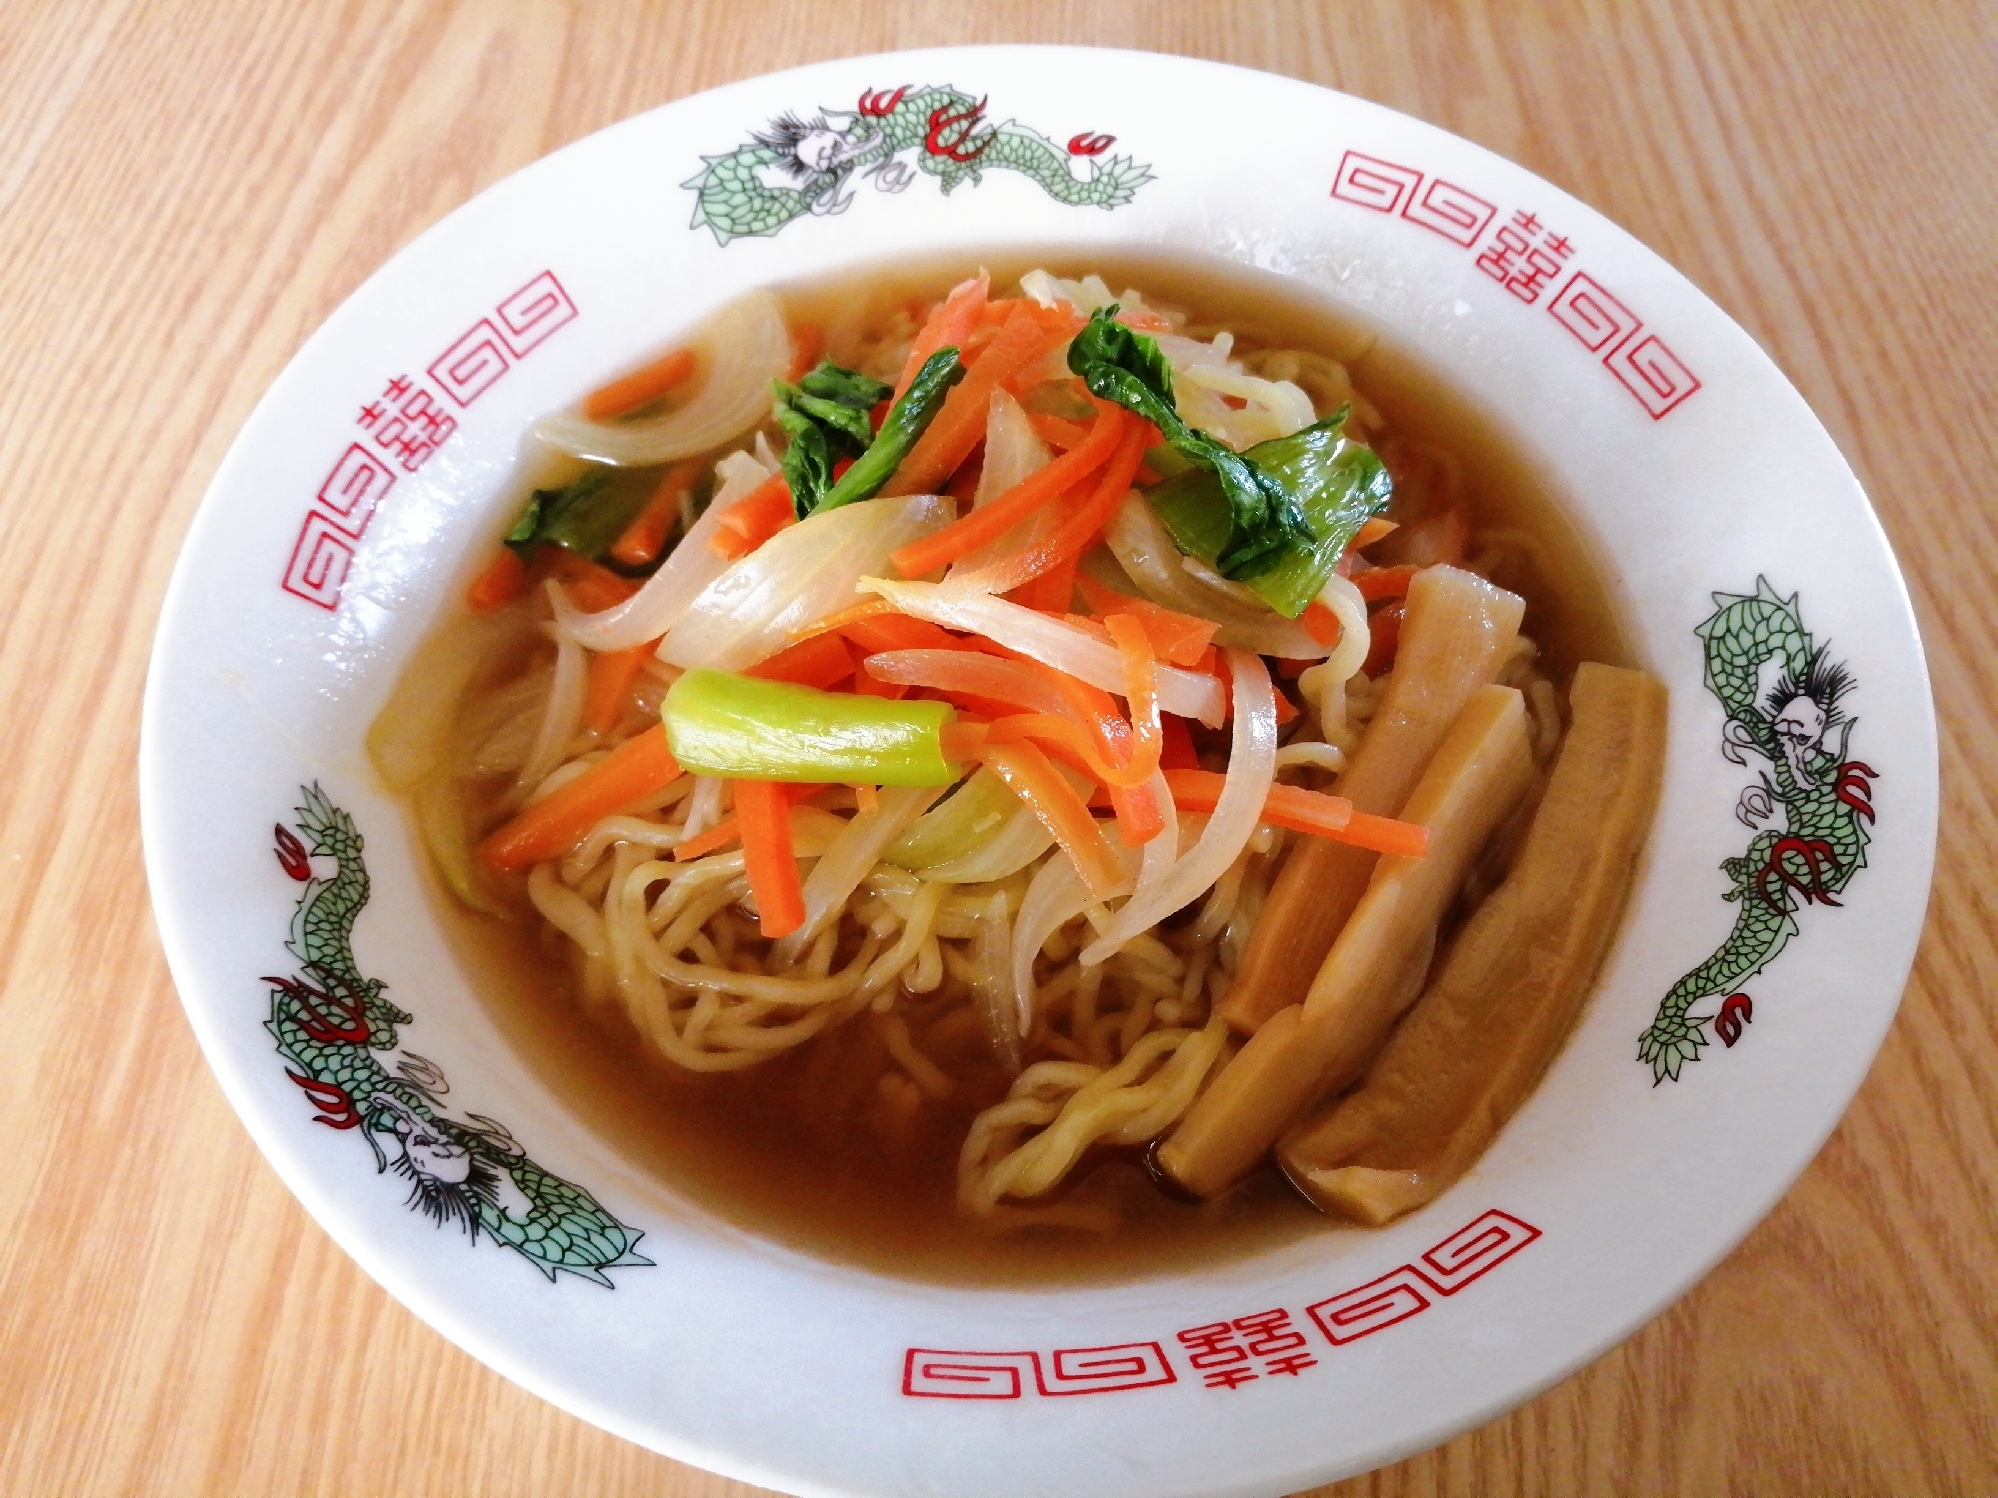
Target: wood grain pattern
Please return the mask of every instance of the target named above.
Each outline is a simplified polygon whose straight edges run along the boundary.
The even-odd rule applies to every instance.
[[[1989,605],[1998,531],[1988,474],[1998,440],[1991,371],[1998,366],[1998,42],[1989,6],[1750,3],[1171,3],[679,0],[677,4],[218,0],[195,6],[12,0],[0,18],[0,472],[7,484],[0,528],[0,856],[0,1257],[0,1490],[10,1494],[741,1494],[751,1491],[650,1455],[538,1403],[443,1342],[369,1283],[299,1211],[226,1108],[181,1019],[145,904],[134,796],[137,710],[152,625],[178,543],[226,444],[299,341],[383,258],[467,196],[552,148],[653,103],[764,70],[860,51],[974,41],[1069,41],[1187,53],[1284,72],[1376,99],[1481,141],[1595,204],[1675,262],[1758,337],[1818,410],[1867,483],[1909,575],[1943,715],[1944,828],[1931,917],[1901,1016],[1847,1120],[1780,1208],[1696,1291],[1623,1347],[1512,1415],[1396,1467],[1323,1491],[1383,1498],[1508,1493],[1955,1495],[1998,1492],[1991,1405],[1997,1387],[1998,957],[1991,863],[1998,840],[1998,624]]]

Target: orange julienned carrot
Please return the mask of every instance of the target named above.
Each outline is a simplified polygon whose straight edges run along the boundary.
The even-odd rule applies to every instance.
[[[1075,509],[1051,536],[977,571],[967,582],[1004,594],[1072,558],[1078,558],[1112,517],[1128,493],[1143,451],[1154,431],[1150,424],[1119,411],[1115,419],[1120,427],[1118,445],[1105,466],[1091,497]],[[1107,413],[1100,420],[1106,423],[1114,419]]]
[[[978,275],[956,286],[937,307],[917,334],[895,388],[897,398],[905,392],[924,363],[943,348],[955,345],[961,348],[976,327],[988,298],[990,278],[982,269]]]
[[[733,561],[755,550],[779,531],[796,522],[795,506],[787,482],[781,474],[772,474],[742,499],[732,504],[718,519],[716,529],[709,534],[709,546],[719,555]]]
[[[1373,544],[1399,528],[1398,523],[1376,516],[1365,521],[1349,544],[1348,550],[1362,549]]]
[[[1333,645],[1337,640],[1341,632],[1338,616],[1327,606],[1316,598],[1305,606],[1298,620],[1315,642],[1321,645]]]
[[[691,349],[681,349],[632,374],[603,386],[586,397],[583,404],[584,418],[593,421],[607,421],[626,414],[666,394],[683,382],[694,372],[696,357]]]
[[[1109,843],[1083,801],[1055,769],[1046,755],[1035,744],[1023,742],[987,745],[983,759],[1032,812],[1069,857],[1086,887],[1100,898],[1108,898],[1123,881],[1123,871]]]
[[[1351,580],[1363,599],[1370,603],[1405,596],[1410,581],[1420,568],[1408,564],[1374,568],[1354,574]]]
[[[948,393],[941,408],[881,492],[888,496],[934,492],[966,459],[985,433],[991,397],[1003,381],[1041,352],[1049,335],[1027,308],[1016,302],[1011,314],[962,381]]]
[[[669,469],[644,507],[631,521],[610,549],[611,558],[627,566],[643,566],[658,558],[679,517],[682,499],[700,473],[702,464],[690,459]]]
[[[1277,783],[1268,792],[1261,821],[1388,854],[1421,857],[1428,851],[1427,828],[1390,818],[1354,811],[1348,799]],[[1193,769],[1170,769],[1163,773],[1176,806],[1187,811],[1213,811],[1226,778],[1222,773]]]
[[[590,659],[585,699],[584,718],[586,726],[599,733],[608,733],[616,726],[637,677],[660,643],[655,639],[624,650],[592,654]]]
[[[807,638],[744,670],[746,676],[807,686],[824,690],[854,673],[854,658],[839,633],[824,633]]]
[[[528,573],[526,565],[517,552],[503,545],[500,552],[475,578],[467,593],[467,604],[474,612],[489,612],[504,606],[525,592],[528,585]]]
[[[747,877],[757,907],[762,935],[777,939],[798,929],[805,920],[805,907],[790,827],[788,787],[770,781],[740,780],[733,785],[737,820],[740,826]]]
[[[1078,573],[1076,583],[1097,617],[1120,612],[1133,616],[1144,629],[1156,656],[1170,664],[1189,669],[1195,668],[1220,625],[1213,621],[1185,614],[1145,600],[1117,592],[1087,575]]]
[[[485,862],[504,871],[517,871],[568,852],[598,820],[671,783],[683,772],[669,749],[664,724],[658,724],[623,744],[597,764],[529,807],[484,839],[478,854]]]
[[[1059,451],[1067,451],[1079,445],[1087,437],[1088,428],[1078,423],[1048,414],[1031,414],[1029,418],[1030,425],[1042,440]]]
[[[1078,558],[1069,557],[1012,591],[1008,596],[1009,600],[1040,611],[1060,615],[1068,615],[1077,576],[1076,565]]]
[[[1128,424],[1121,408],[1099,400],[1099,415],[1085,443],[1062,455],[987,504],[938,531],[896,550],[890,559],[904,578],[920,577],[963,556],[1003,534],[1056,499],[1110,461]]]
[[[552,576],[560,583],[577,606],[587,612],[598,612],[621,603],[638,591],[639,584],[585,558],[557,548],[544,548],[541,556],[545,558],[554,553],[549,565]]]

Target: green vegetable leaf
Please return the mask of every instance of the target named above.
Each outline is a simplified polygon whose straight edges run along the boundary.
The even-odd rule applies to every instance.
[[[891,387],[826,360],[794,385],[773,381],[775,419],[790,439],[782,464],[798,517],[802,519],[821,505],[834,484],[832,469],[842,458],[859,458],[871,445],[874,435],[870,421],[871,410],[891,393]]]
[[[831,509],[873,496],[887,482],[940,409],[950,389],[962,380],[966,371],[956,347],[947,347],[930,356],[886,415],[871,444],[816,505],[815,509]]]
[[[1270,565],[1244,580],[1279,613],[1294,618],[1317,596],[1361,525],[1388,507],[1392,482],[1375,452],[1342,436],[1349,408],[1343,407],[1328,418],[1288,436],[1260,443],[1242,455],[1295,499],[1305,515],[1312,539],[1305,545],[1287,544],[1270,558]],[[1213,562],[1227,553],[1236,526],[1216,475],[1196,467],[1151,489],[1146,495],[1182,552]]]
[[[1315,541],[1298,498],[1255,463],[1181,420],[1175,405],[1171,367],[1155,340],[1115,322],[1116,306],[1098,309],[1070,345],[1068,364],[1096,396],[1116,402],[1156,425],[1172,450],[1215,477],[1233,518],[1229,540],[1215,561],[1224,576],[1245,581],[1278,566],[1286,549],[1310,547]]]
[[[563,487],[535,490],[503,540],[525,555],[542,543],[554,544],[594,561],[608,551],[646,502],[648,495],[646,488],[619,479],[606,469],[592,467]]]

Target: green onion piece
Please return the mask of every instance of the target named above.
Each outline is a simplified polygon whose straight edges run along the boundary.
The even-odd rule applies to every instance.
[[[943,754],[941,731],[956,715],[947,703],[904,701],[825,691],[704,668],[687,671],[668,691],[661,711],[673,757],[687,770],[712,776],[804,783],[927,786],[953,783],[963,771]]]
[[[923,364],[906,391],[894,403],[865,453],[856,459],[820,502],[818,509],[827,510],[871,497],[885,484],[921,436],[942,405],[950,389],[962,380],[966,371],[956,347],[947,347],[936,352]]]

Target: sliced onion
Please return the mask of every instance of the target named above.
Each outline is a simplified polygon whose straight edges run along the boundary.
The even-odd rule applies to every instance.
[[[1017,400],[1001,389],[991,396],[980,480],[973,503],[974,510],[988,504],[1048,464],[1052,457]],[[946,579],[957,579],[1043,539],[1058,526],[1063,516],[1051,504],[956,561]]]
[[[1084,630],[1045,614],[987,593],[944,585],[893,581],[878,577],[863,578],[860,588],[886,598],[898,611],[953,629],[977,633],[1116,695],[1127,689],[1118,649]],[[1161,664],[1155,671],[1161,708],[1217,727],[1224,719],[1226,702],[1219,684],[1213,677]]]
[[[803,925],[777,942],[771,956],[777,970],[794,966],[820,930],[844,908],[849,898],[876,865],[882,854],[942,792],[942,786],[881,787],[876,813],[853,815],[806,878],[803,887],[805,918]]]
[[[558,639],[556,666],[542,720],[531,751],[519,774],[510,800],[524,798],[561,763],[565,750],[581,725],[587,681],[587,663],[583,649],[572,641]],[[551,579],[547,585],[551,596],[559,596],[559,585]]]
[[[1119,909],[1100,938],[1082,952],[1084,965],[1100,964],[1131,940],[1211,887],[1234,862],[1254,832],[1273,781],[1276,746],[1276,718],[1273,685],[1259,655],[1232,648],[1226,654],[1234,695],[1234,721],[1228,774],[1214,810],[1196,844],[1142,900],[1135,896]]]
[[[1372,647],[1367,604],[1356,585],[1347,577],[1334,573],[1328,580],[1316,599],[1334,613],[1341,627],[1339,639],[1321,667],[1321,681],[1332,680],[1342,683],[1358,672]]]
[[[393,790],[405,793],[447,764],[451,728],[470,686],[489,664],[518,649],[534,630],[529,597],[495,614],[462,616],[431,636],[418,648],[387,702],[368,730],[365,746],[378,773]]]
[[[1015,1033],[1008,1012],[1012,1001],[1010,977],[1013,965],[1011,955],[1012,927],[1007,917],[1007,897],[1003,891],[993,892],[982,917],[978,919],[976,950],[978,973],[975,989],[988,1037],[1003,1068],[1011,1075],[1019,1073],[1021,1063],[1021,1035]]]
[[[1147,786],[1156,804],[1164,813],[1162,830],[1143,846],[1143,857],[1133,898],[1142,899],[1164,879],[1178,859],[1180,830],[1171,795],[1162,771],[1155,771]]]
[[[617,651],[657,639],[678,623],[702,591],[731,564],[707,543],[729,507],[764,482],[774,470],[746,452],[728,454],[715,465],[721,483],[708,507],[687,531],[678,545],[635,595],[619,604],[596,613],[581,613],[559,596],[556,601],[556,623],[563,636],[596,651]]]
[[[735,670],[757,663],[785,646],[794,633],[826,615],[852,604],[860,580],[887,570],[892,551],[942,528],[956,518],[955,503],[947,497],[915,495],[862,501],[816,515],[782,531],[722,572],[693,602],[660,646],[659,657],[673,665]]]
[[[922,879],[952,883],[982,883],[1003,879],[1032,863],[1053,845],[1054,838],[1030,809],[1022,805],[994,832],[964,856],[916,871]]]
[[[717,448],[768,417],[772,405],[771,382],[784,376],[792,356],[789,332],[777,297],[758,289],[722,307],[690,339],[701,375],[691,398],[677,408],[653,418],[617,423],[595,423],[569,411],[544,419],[535,434],[548,445],[582,458],[626,466],[649,466],[688,457]]]
[[[1084,887],[1067,857],[1049,858],[1030,881],[1013,926],[1011,955],[1011,981],[1018,1034],[1023,1037],[1032,1030],[1039,995],[1033,974],[1034,963],[1049,936],[1095,901]]]
[[[1135,590],[1154,603],[1221,624],[1215,638],[1218,644],[1287,659],[1319,660],[1331,649],[1317,642],[1301,624],[1278,614],[1246,587],[1225,581],[1197,560],[1180,553],[1161,520],[1142,497],[1134,493],[1123,503],[1106,529],[1105,540]]]

